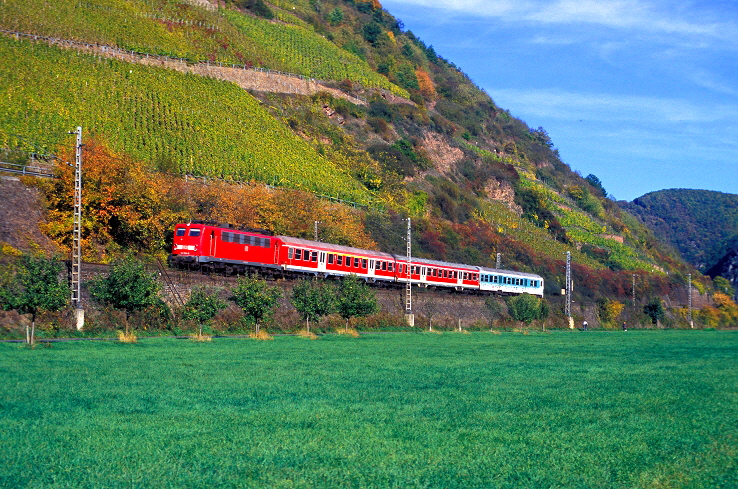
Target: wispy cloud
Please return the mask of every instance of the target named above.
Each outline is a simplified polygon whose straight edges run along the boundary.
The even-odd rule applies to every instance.
[[[655,123],[711,123],[719,121],[730,121],[738,118],[738,107],[731,105],[697,105],[688,100],[676,98],[666,98],[626,95],[622,96],[609,94],[577,93],[555,90],[533,90],[499,89],[491,88],[487,90],[493,97],[504,101],[504,105],[512,107],[529,117],[576,121],[596,121],[600,122],[631,121],[651,121]]]
[[[708,7],[681,13],[672,5],[668,5],[662,0],[558,0],[554,2],[542,0],[522,0],[514,2],[509,0],[452,0],[444,2],[438,2],[434,0],[393,0],[399,3],[419,5],[440,10],[487,17],[493,17],[512,22],[530,22],[540,24],[571,24],[596,25],[617,29],[627,29],[660,34],[706,37],[738,43],[738,19],[735,14],[727,18],[718,11],[710,11]]]

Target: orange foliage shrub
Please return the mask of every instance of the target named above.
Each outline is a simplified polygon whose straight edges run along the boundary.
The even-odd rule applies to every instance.
[[[419,85],[420,91],[424,97],[432,99],[436,97],[436,92],[435,87],[428,73],[421,69],[414,71]]]
[[[708,327],[715,327],[719,325],[720,320],[721,316],[720,312],[716,307],[706,306],[699,310],[698,316],[701,321]]]

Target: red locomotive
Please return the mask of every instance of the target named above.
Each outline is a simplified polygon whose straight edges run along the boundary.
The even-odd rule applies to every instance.
[[[405,284],[409,281],[420,286],[448,287],[457,290],[477,290],[511,294],[526,293],[543,296],[543,279],[536,275],[506,270],[485,269],[475,266],[414,258],[408,264],[407,257],[380,252],[284,236],[275,236],[266,231],[257,229],[239,229],[196,222],[176,224],[169,264],[174,267],[237,274],[255,270],[268,277],[293,277],[309,275],[321,277],[337,277],[354,274],[370,282]],[[494,285],[491,278],[496,277]]]

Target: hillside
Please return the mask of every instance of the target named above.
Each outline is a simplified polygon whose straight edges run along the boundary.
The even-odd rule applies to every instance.
[[[0,51],[0,78],[9,81],[0,87],[5,109],[0,120],[0,137],[6,160],[23,161],[23,155],[47,151],[70,159],[69,130],[81,124],[90,143],[87,166],[98,179],[88,181],[86,240],[89,259],[105,259],[129,247],[152,254],[166,253],[168,231],[177,219],[208,218],[243,225],[269,226],[279,232],[311,237],[313,219],[328,223],[326,232],[342,243],[371,245],[391,252],[405,249],[402,219],[409,216],[414,220],[413,250],[418,256],[490,266],[501,252],[504,266],[543,274],[550,294],[561,290],[565,252],[572,252],[582,298],[627,297],[634,271],[641,275],[648,293],[667,293],[670,287],[681,287],[690,268],[661,243],[647,227],[605,197],[595,178],[584,179],[566,166],[544,128],[532,128],[500,107],[449,60],[445,60],[373,0],[298,0],[252,1],[116,0],[76,1],[7,0],[0,5]],[[70,222],[68,170],[57,184],[41,184],[52,217],[46,232],[64,247]],[[184,174],[222,179],[215,190],[198,190],[176,176]],[[358,208],[318,204],[315,195],[353,202]],[[264,191],[227,182],[266,183],[283,190]],[[265,75],[283,83],[251,84],[237,82]]]
[[[680,189],[671,189],[649,193],[629,203],[620,203],[624,208],[638,217],[653,230],[658,237],[669,243],[680,252],[684,259],[703,272],[716,265],[738,242],[738,195],[704,190]]]

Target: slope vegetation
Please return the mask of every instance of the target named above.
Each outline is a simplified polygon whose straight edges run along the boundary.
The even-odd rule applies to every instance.
[[[542,273],[553,292],[561,291],[565,253],[570,251],[581,275],[579,292],[593,298],[603,295],[626,296],[634,270],[649,278],[648,290],[666,293],[690,271],[644,225],[607,198],[596,177],[584,179],[563,162],[544,128],[533,128],[501,108],[457,67],[415,36],[375,0],[275,0],[270,2],[221,0],[216,4],[179,0],[113,0],[75,1],[7,0],[0,5],[0,28],[122,48],[146,54],[186,58],[185,62],[206,61],[292,72],[363,99],[361,104],[326,93],[306,95],[245,91],[233,84],[153,66],[144,66],[10,37],[1,38],[0,94],[7,109],[0,120],[0,138],[5,147],[68,154],[69,130],[80,124],[110,154],[139,163],[147,172],[188,173],[237,180],[252,180],[368,204],[383,211],[361,214],[365,233],[343,233],[347,244],[360,235],[388,252],[405,249],[403,218],[413,218],[415,255],[493,267],[498,252],[503,254],[503,266]],[[148,252],[163,253],[168,221],[158,215],[234,221],[241,225],[257,225],[269,211],[262,202],[241,204],[248,212],[232,213],[204,203],[154,211],[143,218],[150,239],[137,245],[113,236],[99,248],[137,246]],[[65,235],[69,210],[58,196],[47,198],[56,205],[56,236]],[[290,226],[281,222],[274,225],[309,236],[309,226]],[[304,213],[301,224],[312,223],[314,216]],[[122,205],[105,213],[125,212]]]
[[[367,191],[269,114],[252,96],[234,85],[165,69],[143,66],[106,59],[27,41],[0,37],[0,55],[5,61],[0,67],[0,76],[9,83],[0,88],[0,96],[8,103],[0,128],[0,133],[6,145],[14,143],[13,134],[33,134],[51,147],[71,140],[62,130],[80,125],[109,140],[114,149],[161,168],[202,175],[240,180],[255,180],[272,184],[309,190],[364,203],[369,199]]]

